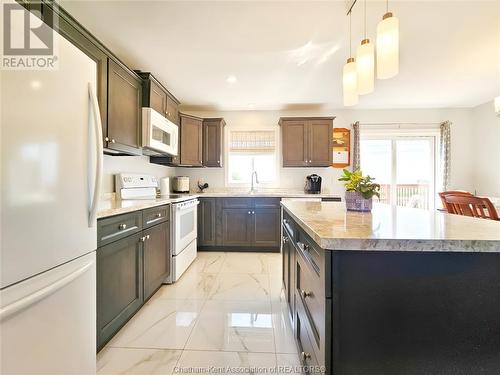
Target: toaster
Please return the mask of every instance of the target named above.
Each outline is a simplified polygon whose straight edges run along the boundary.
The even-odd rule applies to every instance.
[[[189,181],[189,177],[185,176],[177,176],[173,178],[172,184],[172,188],[173,192],[178,193],[189,193],[190,187]]]

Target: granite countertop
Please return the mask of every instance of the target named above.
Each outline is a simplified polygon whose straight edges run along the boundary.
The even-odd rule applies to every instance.
[[[448,214],[443,212],[392,206],[375,202],[372,213],[363,213],[346,211],[344,203],[330,202],[312,202],[286,201],[281,203],[284,208],[301,227],[324,249],[337,250],[371,250],[404,251],[444,251],[479,252],[500,252],[500,221],[487,220]]]
[[[125,200],[116,199],[113,194],[108,197],[101,199],[99,203],[97,215],[98,219],[117,215],[163,205],[177,202],[192,198],[196,198],[199,196],[187,194],[175,198],[161,197],[154,199],[147,199]]]
[[[301,190],[283,189],[257,189],[255,193],[250,193],[249,189],[239,189],[235,188],[233,189],[229,188],[227,189],[211,189],[204,192],[196,192],[201,197],[215,197],[213,198],[222,197],[270,197],[293,198],[341,198],[341,196],[335,194],[331,194],[327,191],[322,191],[321,194],[308,194]]]
[[[203,193],[185,194],[179,194],[173,193],[171,194],[181,196],[176,198],[164,197],[153,199],[121,200],[116,198],[114,193],[108,194],[100,199],[97,216],[98,219],[135,211],[157,206],[173,203],[191,198],[244,197],[270,197],[293,198],[341,198],[337,195],[329,194],[325,192],[321,194],[307,194],[302,191],[281,189],[263,189],[251,194],[248,189],[222,189],[216,190],[214,189]]]

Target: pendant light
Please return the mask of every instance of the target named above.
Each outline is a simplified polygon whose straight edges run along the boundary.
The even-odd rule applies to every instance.
[[[373,45],[367,37],[366,26],[366,0],[364,2],[364,38],[362,41],[360,46],[358,46],[356,58],[357,62],[357,78],[358,94],[361,95],[368,94],[374,91],[375,69],[375,50]]]
[[[349,15],[349,57],[346,63],[343,68],[343,90],[344,106],[352,106],[358,104],[359,99],[357,89],[357,72],[355,59],[352,57],[351,40],[351,12]]]
[[[391,78],[397,75],[399,71],[399,22],[398,18],[394,17],[392,13],[388,11],[388,0],[386,0],[386,12],[383,17],[383,20],[377,25],[377,38],[376,42],[377,46],[377,79],[386,79]]]

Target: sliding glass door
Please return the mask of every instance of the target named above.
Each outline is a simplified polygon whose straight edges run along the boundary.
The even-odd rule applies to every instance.
[[[374,135],[361,138],[361,168],[364,173],[376,178],[377,182],[381,184],[381,202],[399,206],[428,209],[433,209],[435,205],[435,167],[436,163],[435,158],[436,139],[432,136],[425,137],[405,136]]]

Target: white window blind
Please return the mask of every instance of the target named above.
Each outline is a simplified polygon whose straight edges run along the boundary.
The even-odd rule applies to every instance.
[[[270,131],[263,130],[259,131],[231,131],[229,149],[231,153],[235,152],[240,153],[272,153],[275,149],[275,131]]]

